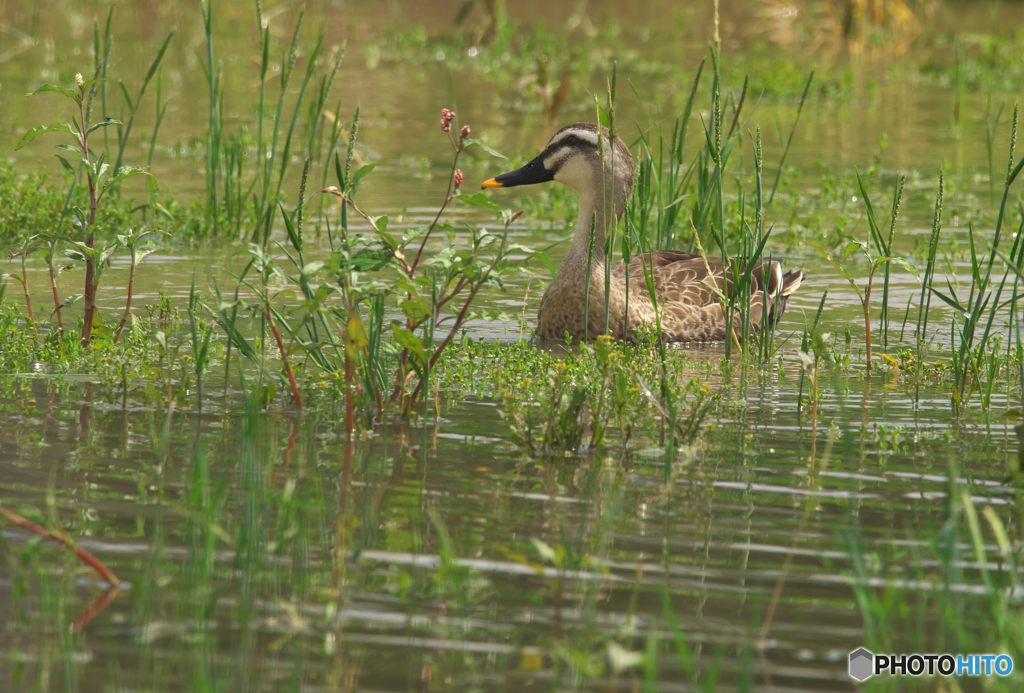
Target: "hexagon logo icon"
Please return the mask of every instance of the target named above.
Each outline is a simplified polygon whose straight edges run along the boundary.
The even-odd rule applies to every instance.
[[[873,661],[874,657],[872,653],[864,648],[860,647],[849,654],[849,676],[861,683],[873,675]]]

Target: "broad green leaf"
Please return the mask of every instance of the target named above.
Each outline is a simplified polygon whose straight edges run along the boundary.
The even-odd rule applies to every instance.
[[[370,163],[359,168],[352,176],[352,183],[353,187],[357,186],[360,180],[374,170],[378,164],[374,163]]]
[[[497,212],[502,212],[501,208],[490,200],[484,193],[464,194],[461,190],[456,192],[456,197],[466,204],[472,206],[482,206]]]
[[[471,138],[467,140],[463,143],[464,147],[477,146],[493,156],[507,160],[508,158],[487,145],[480,140]]]
[[[381,239],[387,248],[392,251],[397,251],[399,247],[397,240],[389,234],[381,230],[380,235],[379,233]]]
[[[48,92],[58,93],[64,95],[73,100],[77,103],[81,103],[80,98],[73,90],[63,87],[47,84],[45,84],[28,95],[31,96]]]
[[[407,298],[401,302],[400,306],[403,314],[415,323],[420,321],[430,316],[430,309],[425,300],[421,296],[414,295],[410,298]]]
[[[105,82],[107,78],[98,78],[96,79],[86,80],[83,84],[81,88],[82,91],[85,92],[95,85]]]
[[[847,245],[844,249],[842,256],[842,260],[845,261],[854,254],[858,248],[862,250],[867,254],[869,250],[865,242],[854,240],[847,244]]]
[[[33,140],[40,135],[55,132],[64,132],[77,138],[78,134],[69,123],[53,123],[55,124],[41,126],[33,128],[26,132],[14,149],[19,150],[25,145]]]
[[[305,279],[313,276],[327,264],[323,261],[314,261],[308,263],[301,268],[300,273]]]
[[[355,359],[358,355],[369,343],[363,323],[358,314],[352,314],[347,321],[346,332],[346,352],[350,359]]]
[[[118,168],[113,177],[105,183],[104,188],[107,188],[120,182],[129,177],[140,175],[151,175],[140,167],[130,166],[123,166]]]
[[[351,265],[353,270],[360,272],[378,271],[389,264],[393,258],[393,254],[387,250],[379,249],[368,249],[364,248],[355,253],[351,258]]]
[[[402,246],[409,244],[409,243],[427,232],[427,227],[417,227],[419,228],[408,229],[403,232],[402,241]]]
[[[911,264],[905,260],[901,258],[895,258],[895,257],[890,260],[896,263],[908,270],[920,283],[920,277],[917,269]]]
[[[426,364],[427,360],[426,353],[419,338],[413,332],[397,323],[392,323],[392,328],[397,342],[417,358],[421,364]]]

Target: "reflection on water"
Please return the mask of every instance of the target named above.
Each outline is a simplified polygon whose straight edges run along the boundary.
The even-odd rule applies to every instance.
[[[966,487],[975,503],[1001,508],[1013,500],[999,473],[1017,447],[1004,426],[978,420],[951,430],[944,406],[877,399],[863,411],[861,384],[851,383],[846,397],[825,397],[815,435],[796,415],[796,386],[736,382],[735,398],[697,447],[680,453],[667,484],[657,441],[635,441],[628,452],[530,460],[508,445],[495,408],[470,402],[442,407],[442,420],[419,427],[381,427],[372,439],[347,448],[334,421],[310,415],[300,421],[254,408],[203,414],[141,411],[82,405],[83,388],[42,379],[6,380],[0,429],[0,488],[8,505],[51,506],[62,524],[126,582],[121,593],[78,634],[66,629],[104,588],[87,571],[66,571],[61,551],[49,548],[22,565],[31,535],[7,524],[3,590],[21,596],[17,582],[29,579],[28,594],[5,602],[3,648],[14,689],[34,690],[42,681],[83,691],[153,690],[560,690],[585,678],[588,689],[632,689],[645,675],[633,668],[615,671],[615,656],[658,649],[658,690],[685,690],[668,614],[673,614],[702,680],[719,670],[722,682],[752,681],[757,690],[849,690],[844,657],[866,637],[849,584],[852,528],[857,525],[873,586],[932,591],[935,561],[918,537],[943,515],[948,492]],[[954,592],[979,593],[978,563],[963,562]],[[955,490],[948,483],[951,462],[961,469]],[[998,549],[992,546],[988,568],[998,570]]]

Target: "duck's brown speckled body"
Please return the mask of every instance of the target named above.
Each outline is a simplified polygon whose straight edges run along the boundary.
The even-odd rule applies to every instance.
[[[620,220],[633,187],[634,167],[628,148],[617,137],[613,151],[606,128],[587,123],[576,123],[557,132],[540,155],[523,168],[487,181],[483,187],[503,187],[555,180],[571,186],[580,193],[580,209],[572,245],[542,299],[538,315],[538,336],[549,339],[591,340],[604,333],[606,265],[604,251],[605,230]],[[711,287],[712,282],[726,295],[731,289],[732,263],[726,265],[727,282],[723,282],[722,259],[666,250],[632,256],[628,269],[622,261],[610,265],[608,333],[619,339],[633,339],[643,324],[655,325],[656,316],[645,281],[645,269],[652,276],[661,320],[661,338],[670,342],[712,342],[726,339],[726,319],[718,297]],[[758,332],[764,323],[767,304],[767,323],[772,326],[785,308],[786,299],[800,286],[803,276],[802,270],[783,274],[779,262],[763,262],[751,272],[756,287],[750,298],[749,315],[752,327]],[[588,257],[592,226],[595,237],[593,256],[590,263],[589,300],[586,300]],[[604,169],[602,173],[599,136],[604,139]],[[741,321],[738,315],[733,318],[737,331]]]

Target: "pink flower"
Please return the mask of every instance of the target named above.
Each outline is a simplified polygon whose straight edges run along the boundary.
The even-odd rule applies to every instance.
[[[451,124],[456,115],[455,113],[446,108],[442,108],[442,117],[441,121],[442,127],[442,132],[451,133]]]
[[[464,141],[469,138],[470,132],[470,127],[467,125],[462,127],[460,135],[460,141]]]
[[[454,176],[454,186],[456,190],[460,189],[463,182],[463,175],[460,169],[456,169]]]

